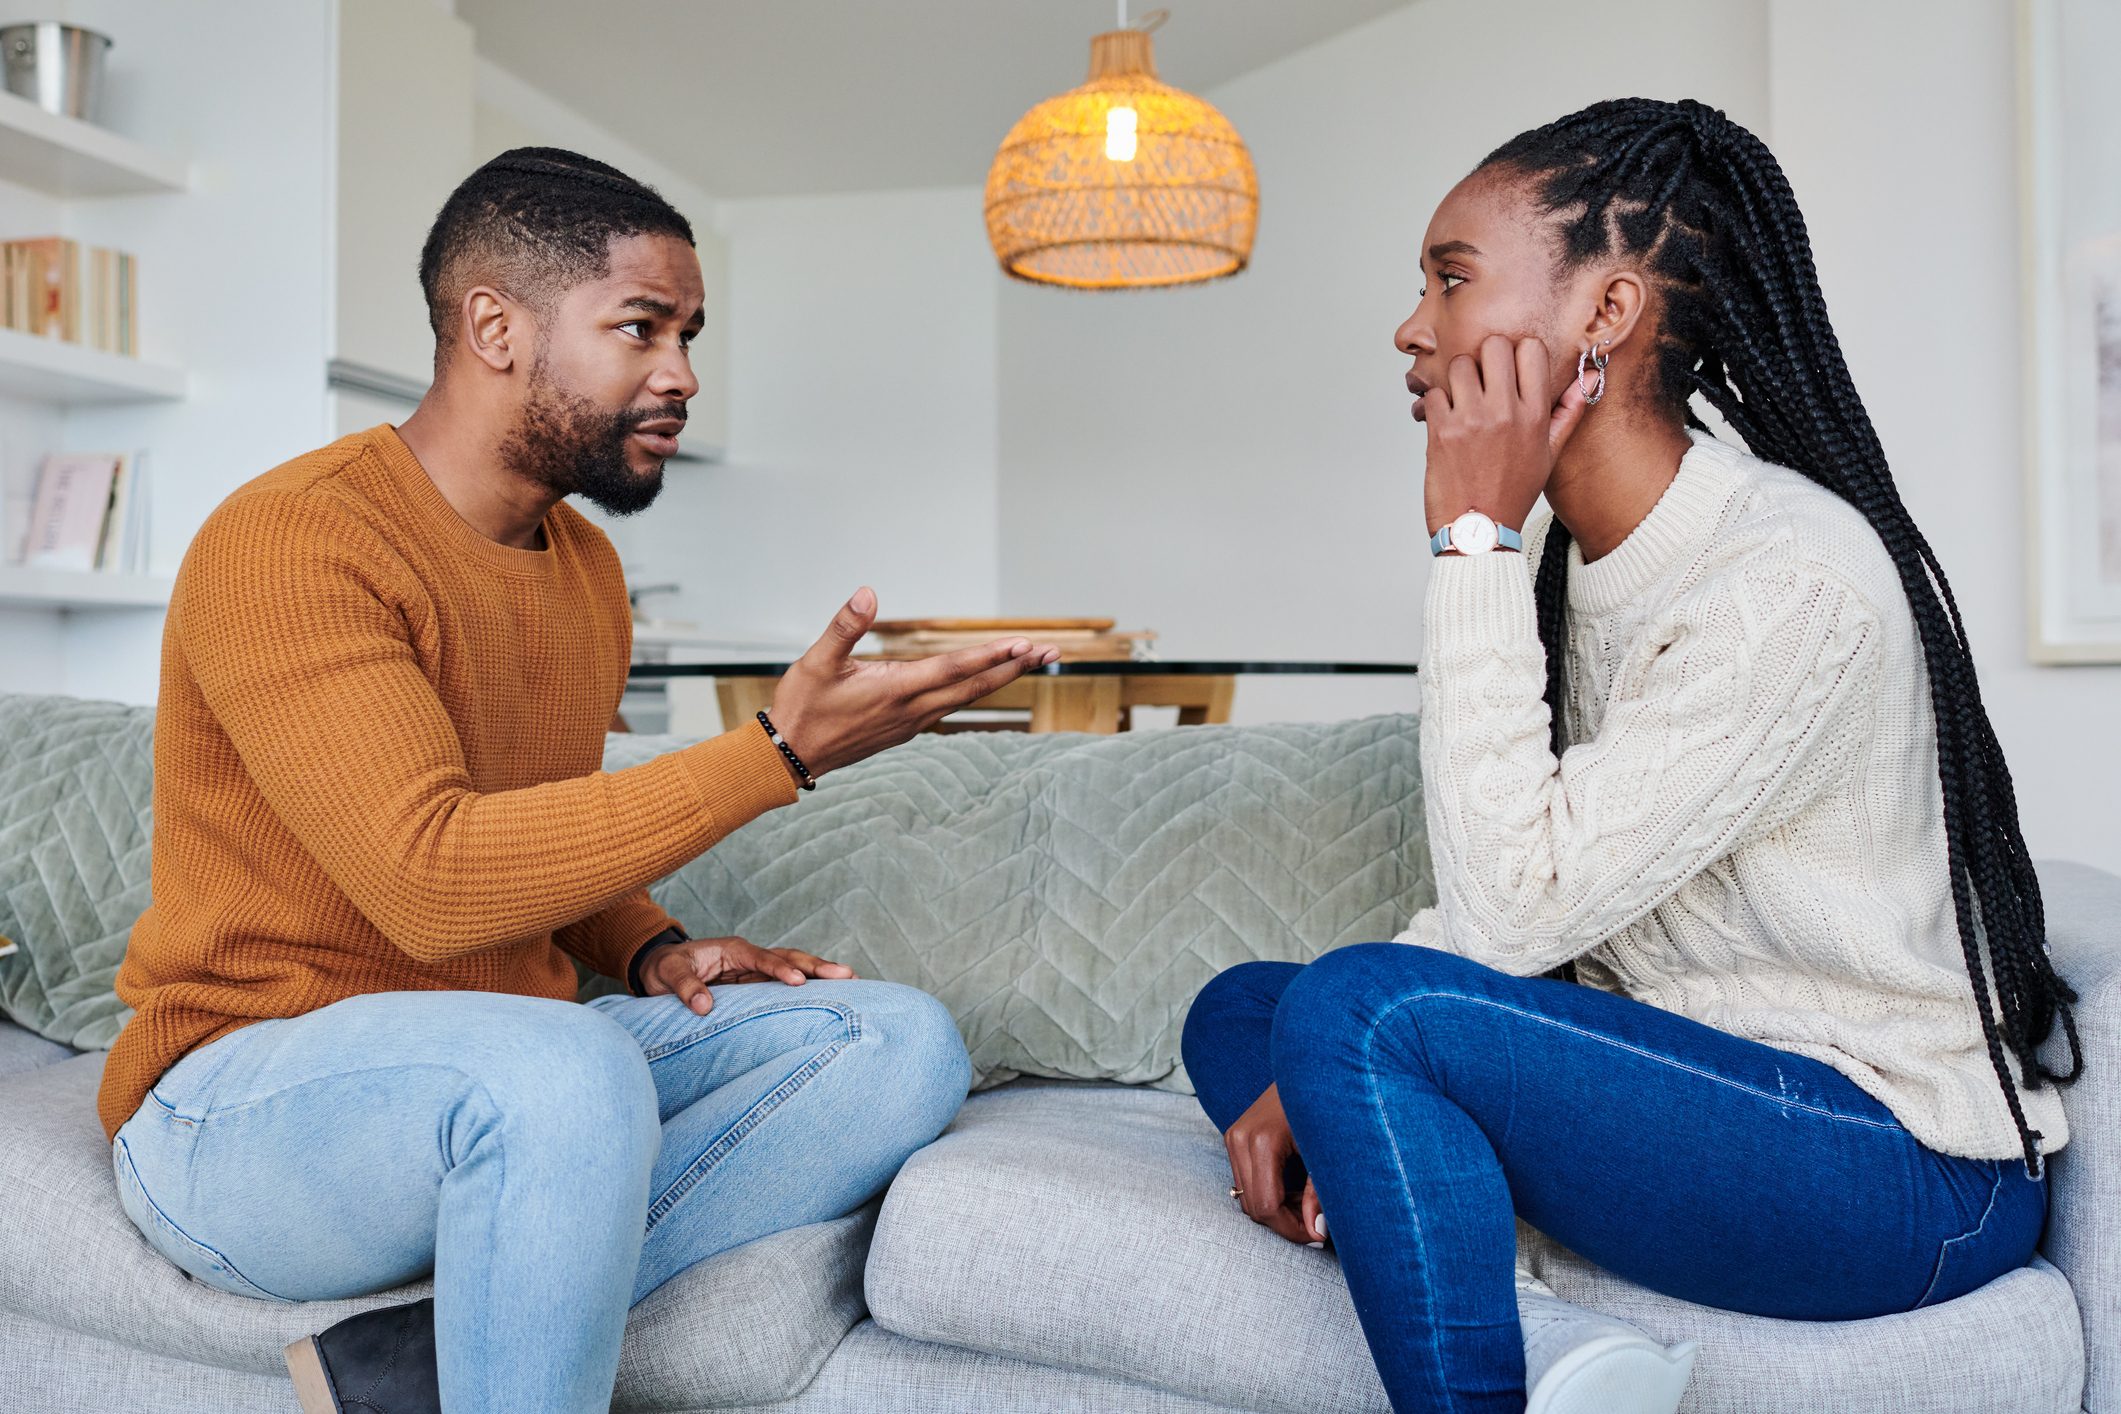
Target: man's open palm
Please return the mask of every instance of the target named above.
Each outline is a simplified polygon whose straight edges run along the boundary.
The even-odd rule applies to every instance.
[[[822,636],[785,674],[777,688],[770,714],[778,731],[816,777],[910,739],[950,713],[987,696],[1027,672],[1058,660],[1060,649],[1016,637],[914,661],[867,662],[852,658],[853,650],[875,621],[878,607],[875,592],[864,586],[840,609]]]

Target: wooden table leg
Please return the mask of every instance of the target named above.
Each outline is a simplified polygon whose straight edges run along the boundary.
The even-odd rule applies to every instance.
[[[1234,698],[1235,678],[1231,676],[1218,676],[1201,679],[1200,685],[1206,689],[1206,701],[1197,705],[1183,706],[1179,709],[1177,721],[1180,725],[1226,724],[1230,719]]]
[[[1116,677],[1054,677],[1036,679],[1030,731],[1034,733],[1071,731],[1110,734],[1118,730],[1121,707],[1121,680]]]
[[[770,709],[779,679],[759,677],[715,678],[716,694],[724,731],[732,730],[754,719],[757,712]]]

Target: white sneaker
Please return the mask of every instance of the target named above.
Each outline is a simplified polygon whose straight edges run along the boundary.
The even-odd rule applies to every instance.
[[[1675,1414],[1688,1382],[1698,1347],[1691,1340],[1668,1348],[1629,1324],[1564,1302],[1537,1280],[1519,1273],[1518,1300],[1525,1345],[1528,1396],[1527,1414]]]

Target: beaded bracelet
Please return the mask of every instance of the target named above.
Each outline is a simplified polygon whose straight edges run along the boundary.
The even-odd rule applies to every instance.
[[[756,712],[757,719],[798,777],[801,790],[810,791],[816,789],[816,781],[808,768],[779,733],[764,710]]]

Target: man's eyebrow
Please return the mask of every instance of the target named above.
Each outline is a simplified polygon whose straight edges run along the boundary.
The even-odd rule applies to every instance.
[[[677,307],[667,301],[648,295],[636,295],[621,301],[620,308],[636,310],[664,319],[676,318],[678,311]],[[694,309],[687,322],[704,321],[704,309]]]
[[[1438,243],[1429,247],[1428,254],[1432,262],[1439,263],[1453,256],[1466,255],[1478,257],[1483,253],[1475,246],[1463,240],[1452,240]]]

